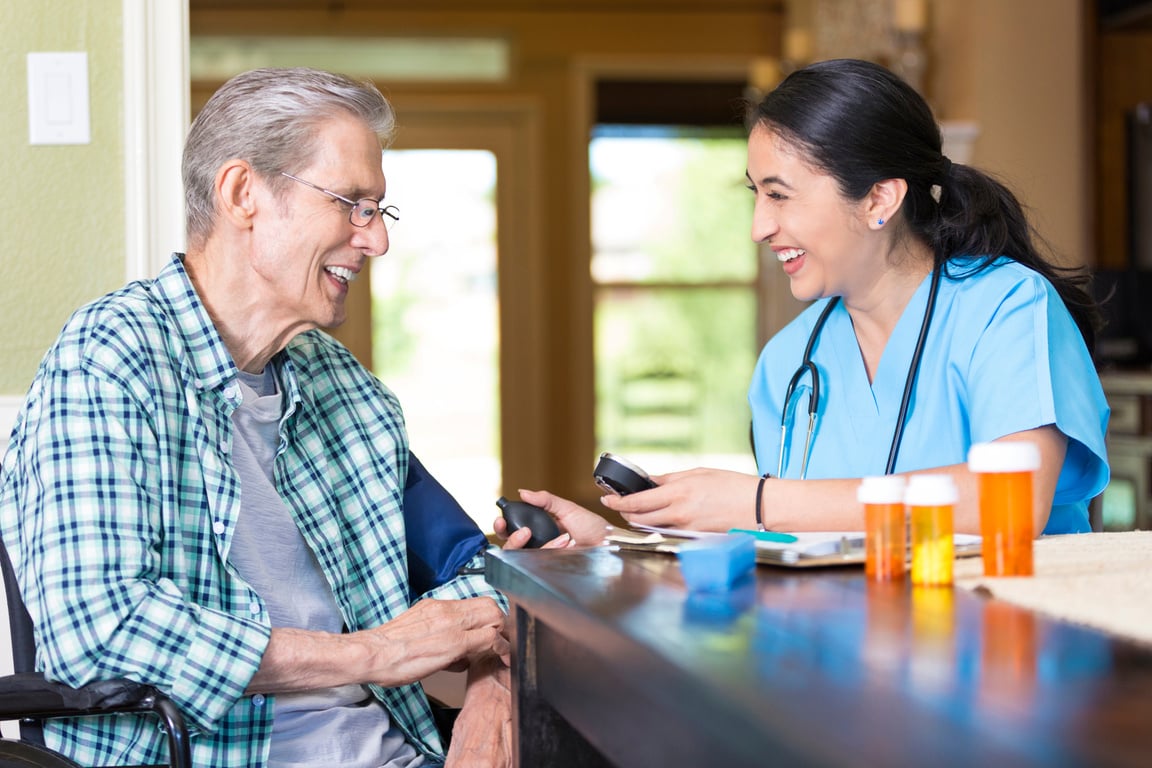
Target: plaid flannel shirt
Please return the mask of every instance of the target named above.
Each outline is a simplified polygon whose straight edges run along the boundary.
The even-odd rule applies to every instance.
[[[50,678],[75,686],[101,678],[125,677],[154,684],[174,699],[191,723],[194,763],[218,768],[263,765],[268,755],[273,697],[243,695],[271,635],[269,617],[259,596],[226,563],[240,508],[240,486],[230,461],[233,430],[230,415],[241,403],[236,368],[176,255],[155,281],[138,281],[75,312],[42,362],[15,426],[0,478],[0,534],[8,545],[37,634],[37,664]],[[408,609],[406,548],[401,506],[409,452],[398,400],[339,344],[318,331],[299,334],[277,358],[286,401],[274,474],[276,485],[321,564],[350,630],[378,626]],[[165,742],[149,718],[105,717],[59,721],[46,726],[47,742],[82,764],[161,761]],[[415,684],[373,691],[418,751],[442,759],[443,750],[421,687]],[[478,576],[464,576],[435,589],[428,596],[447,599],[487,595],[507,604]]]

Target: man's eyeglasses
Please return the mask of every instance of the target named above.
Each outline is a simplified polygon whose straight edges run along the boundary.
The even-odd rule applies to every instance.
[[[380,201],[369,198],[364,198],[354,201],[336,193],[288,173],[282,171],[281,175],[316,190],[345,204],[350,207],[349,221],[355,227],[365,227],[372,223],[374,217],[379,214],[389,232],[399,220],[399,208],[394,205],[381,206]]]

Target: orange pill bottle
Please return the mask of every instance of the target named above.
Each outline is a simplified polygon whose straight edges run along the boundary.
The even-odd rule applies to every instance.
[[[999,441],[972,445],[969,452],[968,469],[978,477],[980,522],[984,571],[986,576],[1031,576],[1033,572],[1033,542],[1035,535],[1033,508],[1033,476],[1040,464],[1039,450],[1033,442]]]
[[[906,573],[907,541],[907,525],[904,500],[906,482],[903,477],[890,475],[863,478],[857,490],[858,501],[863,505],[866,537],[865,543],[867,580],[884,581],[902,579]]]

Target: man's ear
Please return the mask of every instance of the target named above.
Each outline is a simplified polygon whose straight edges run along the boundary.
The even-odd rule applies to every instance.
[[[900,208],[907,193],[907,182],[900,178],[894,178],[879,181],[875,183],[864,200],[864,208],[868,227],[872,229],[881,229],[895,217]]]
[[[215,189],[218,205],[218,212],[220,217],[236,227],[246,229],[251,226],[251,219],[257,208],[254,186],[256,181],[255,172],[245,160],[233,159],[224,163],[217,172],[215,180]]]

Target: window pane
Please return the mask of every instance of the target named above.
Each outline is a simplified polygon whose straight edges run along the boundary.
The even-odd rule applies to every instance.
[[[397,394],[404,409],[411,447],[427,467],[485,530],[490,532],[500,485],[498,362],[499,358],[495,189],[496,161],[493,153],[476,150],[390,150],[383,155],[388,202],[400,206],[401,220],[390,234],[390,251],[372,263],[373,323],[373,358],[376,375]]]
[[[591,142],[593,255],[591,268],[595,291],[596,430],[599,449],[621,453],[655,474],[700,465],[753,471],[746,390],[755,360],[757,250],[750,237],[752,196],[745,187],[746,141],[729,130],[684,132],[666,128],[600,128]]]
[[[753,197],[745,187],[746,142],[742,135],[709,139],[632,131],[600,131],[590,144],[590,159],[593,182],[593,279],[598,282],[639,281],[684,281],[699,282],[728,280],[753,281],[756,274],[756,253],[749,238]]]
[[[633,457],[649,471],[684,469],[697,464],[753,469],[749,439],[750,413],[745,395],[755,359],[755,293],[749,288],[664,289],[604,289],[599,292],[596,311],[597,429],[599,448]]]
[[[1102,527],[1104,531],[1126,531],[1134,529],[1137,523],[1137,490],[1136,483],[1129,478],[1118,477],[1114,475],[1102,495]]]

